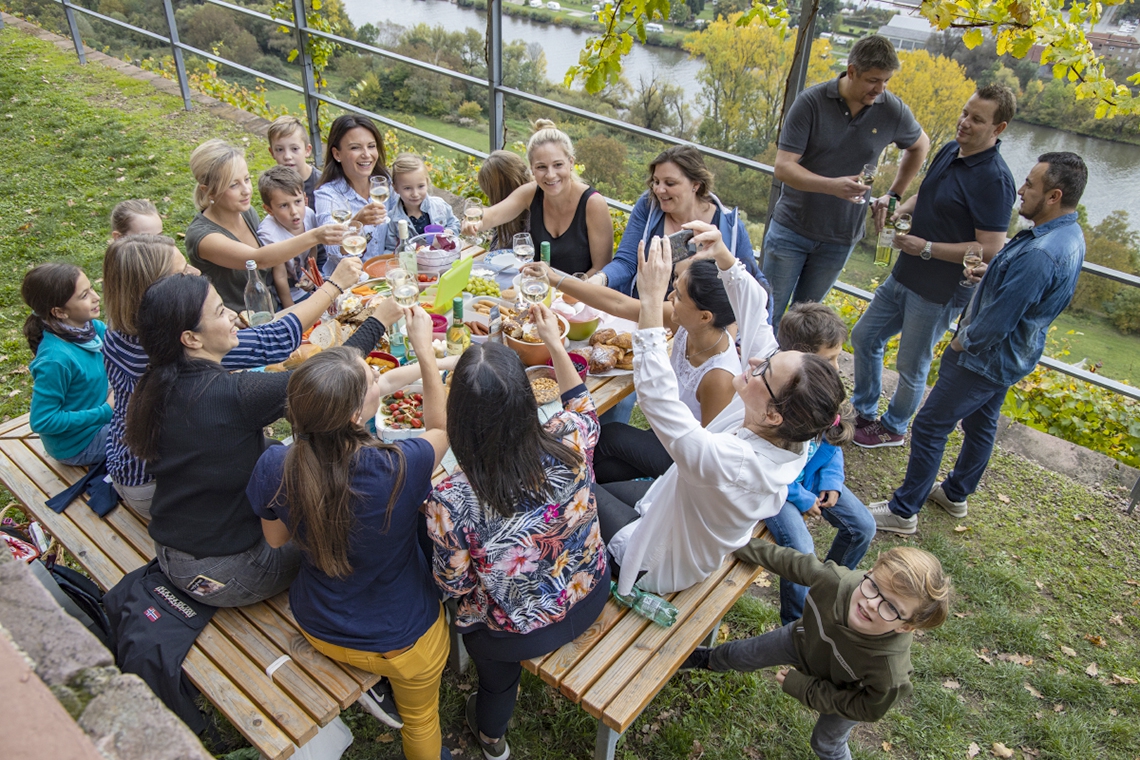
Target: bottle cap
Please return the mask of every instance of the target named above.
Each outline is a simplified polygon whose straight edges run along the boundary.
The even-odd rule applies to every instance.
[[[457,296],[453,298],[453,317],[462,318],[463,310],[463,300],[462,296]]]
[[[247,260],[245,263],[245,268],[248,270],[253,270],[257,269],[256,261],[252,260]]]
[[[398,234],[401,239],[406,239],[408,236],[408,222],[405,218],[398,221]]]

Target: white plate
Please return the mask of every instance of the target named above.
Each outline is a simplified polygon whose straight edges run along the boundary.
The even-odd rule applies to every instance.
[[[517,261],[512,252],[508,250],[491,256],[484,259],[484,264],[497,272],[518,271]]]

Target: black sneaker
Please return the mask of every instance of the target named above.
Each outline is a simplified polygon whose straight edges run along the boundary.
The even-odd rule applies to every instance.
[[[362,694],[358,702],[363,708],[384,724],[394,729],[402,729],[404,724],[397,708],[391,687],[387,679],[383,679]]]
[[[681,665],[677,672],[681,672],[695,670],[711,670],[709,663],[712,649],[711,647],[697,647],[686,659]]]
[[[507,760],[510,756],[510,749],[504,737],[500,737],[495,743],[489,743],[484,741],[478,727],[476,715],[476,694],[470,694],[466,703],[466,719],[468,727],[474,736],[483,753],[485,760]]]

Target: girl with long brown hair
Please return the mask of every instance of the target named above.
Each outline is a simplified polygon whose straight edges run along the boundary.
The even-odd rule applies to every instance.
[[[301,569],[290,589],[290,604],[301,630],[314,647],[327,656],[389,678],[402,719],[403,752],[411,760],[436,760],[442,756],[438,703],[441,673],[448,654],[447,628],[424,554],[416,541],[420,508],[431,487],[431,474],[448,448],[443,388],[431,345],[431,321],[418,306],[406,312],[409,336],[423,369],[423,436],[384,445],[368,432],[364,424],[377,413],[383,394],[381,377],[353,351],[335,347],[313,357],[292,374],[288,384],[287,413],[296,439],[292,446],[267,449],[256,465],[247,493],[270,546],[284,546],[291,538],[302,554]]]

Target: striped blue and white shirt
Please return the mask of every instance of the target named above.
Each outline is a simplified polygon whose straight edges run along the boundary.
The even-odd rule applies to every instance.
[[[143,461],[134,456],[125,443],[125,421],[129,400],[139,380],[146,369],[149,359],[136,336],[108,329],[104,337],[103,353],[108,380],[114,392],[114,408],[106,445],[108,470],[115,484],[131,487],[144,485],[152,480]],[[239,345],[227,354],[222,361],[223,366],[230,370],[256,368],[284,361],[301,343],[302,325],[295,315],[288,314],[281,319],[257,327],[240,330],[238,334]]]

